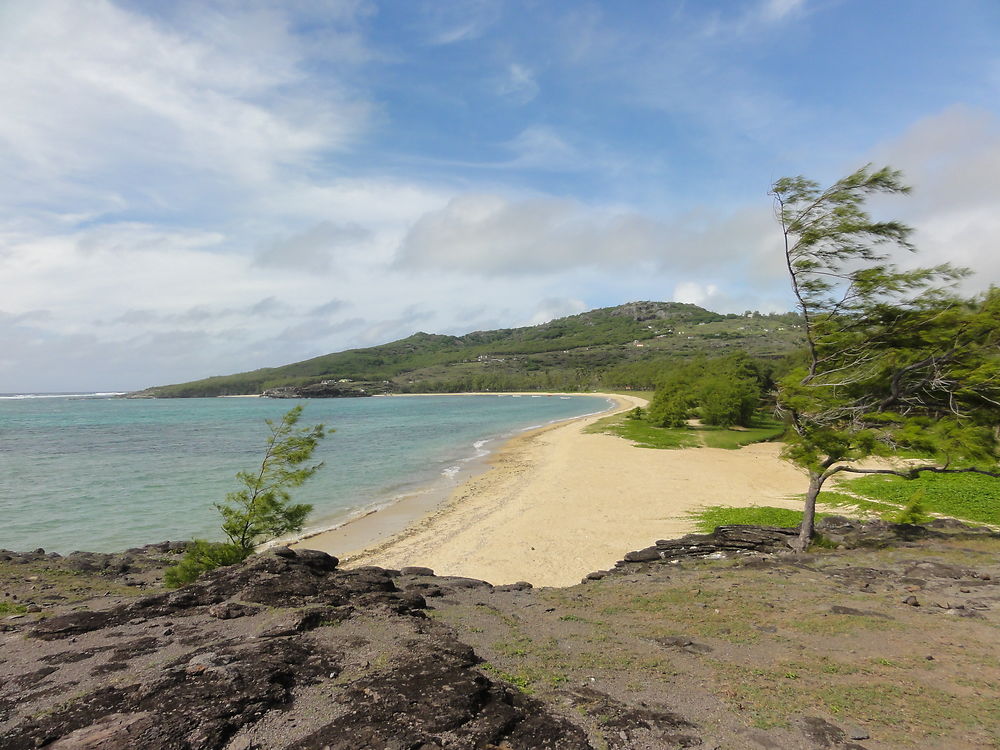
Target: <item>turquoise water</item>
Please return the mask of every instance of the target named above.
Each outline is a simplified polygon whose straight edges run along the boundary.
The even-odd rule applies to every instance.
[[[212,504],[237,488],[234,473],[259,465],[266,434],[265,418],[277,419],[296,403],[306,404],[301,426],[321,422],[336,430],[321,443],[314,457],[327,465],[293,495],[296,501],[313,503],[315,509],[307,528],[326,528],[402,496],[457,483],[469,463],[520,429],[603,410],[610,405],[604,398],[494,395],[303,400],[299,402],[246,398],[145,400],[102,398],[0,398],[0,548],[27,550],[39,547],[64,554],[74,550],[115,551],[167,539],[218,538],[219,518]]]

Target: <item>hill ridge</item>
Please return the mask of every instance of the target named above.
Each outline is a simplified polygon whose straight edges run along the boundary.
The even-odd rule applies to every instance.
[[[458,336],[419,331],[404,338],[376,346],[334,352],[283,365],[169,385],[157,386],[133,393],[130,397],[187,397],[259,394],[269,389],[338,384],[328,395],[352,396],[417,391],[457,392],[476,390],[579,390],[602,386],[637,388],[649,385],[655,369],[649,362],[742,349],[753,355],[772,358],[786,354],[798,346],[800,337],[797,314],[720,314],[690,303],[642,301],[590,310],[530,326],[472,331]]]

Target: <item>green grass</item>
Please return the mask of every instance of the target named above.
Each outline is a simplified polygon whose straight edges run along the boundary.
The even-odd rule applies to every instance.
[[[852,491],[870,498],[900,506],[904,506],[917,491],[922,490],[921,504],[926,511],[977,522],[1000,525],[1000,479],[975,474],[923,474],[918,479],[908,480],[893,476],[871,475],[848,481],[843,484]]]
[[[794,528],[800,525],[802,518],[803,512],[768,506],[757,506],[740,508],[724,506],[708,506],[692,513],[688,517],[695,521],[697,530],[707,533],[713,531],[717,526],[732,525],[753,525],[774,526],[784,528]],[[817,514],[817,520],[825,515]]]
[[[9,602],[4,602],[0,601],[0,616],[4,616],[14,614],[22,614],[26,613],[27,609],[25,605],[11,603]]]
[[[660,449],[674,449],[698,446],[699,442],[695,433],[687,428],[669,429],[654,427],[641,420],[629,419],[623,415],[619,414],[599,420],[587,428],[586,432],[612,434],[634,442],[637,447]]]
[[[705,446],[714,448],[729,449],[737,449],[749,444],[776,439],[784,433],[785,429],[783,424],[772,419],[766,418],[757,420],[753,426],[745,429],[734,429],[704,426],[694,429],[701,436]]]
[[[771,419],[761,419],[755,426],[745,429],[733,429],[710,426],[671,428],[655,427],[642,420],[630,419],[624,414],[617,414],[597,421],[586,429],[587,432],[612,434],[633,441],[637,447],[660,449],[674,449],[703,446],[726,449],[737,449],[746,445],[779,437],[784,431],[783,425]]]
[[[888,514],[898,514],[901,508],[895,505],[854,496],[834,491],[822,491],[817,498],[818,504],[839,508],[854,509],[872,512],[877,515]]]

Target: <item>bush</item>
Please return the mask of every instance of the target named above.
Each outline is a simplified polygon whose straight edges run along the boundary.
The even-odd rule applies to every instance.
[[[901,524],[918,525],[926,523],[932,519],[923,506],[924,490],[918,489],[910,498],[906,504],[893,519],[895,523]]]
[[[188,546],[180,563],[167,569],[164,575],[164,582],[168,587],[173,588],[192,582],[198,578],[201,574],[222,566],[235,564],[243,560],[246,556],[238,546],[230,543],[210,542],[203,540],[193,540]]]
[[[653,426],[668,428],[684,427],[689,416],[693,402],[693,398],[688,391],[680,389],[675,390],[661,387],[656,393],[647,413],[647,419]]]

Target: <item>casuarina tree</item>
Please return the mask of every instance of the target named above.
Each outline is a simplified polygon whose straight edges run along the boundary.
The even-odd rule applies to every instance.
[[[894,251],[912,251],[911,228],[898,221],[874,221],[865,207],[870,196],[909,193],[898,171],[867,166],[823,189],[816,182],[800,177],[778,179],[772,187],[776,216],[783,232],[785,264],[804,324],[807,353],[804,363],[778,382],[777,407],[792,428],[784,456],[807,471],[809,479],[798,547],[805,548],[813,534],[816,499],[826,480],[839,472],[892,474],[911,479],[925,472],[974,472],[1000,478],[1000,434],[1000,290],[994,289],[975,299],[961,299],[950,289],[967,271],[948,265],[902,270],[889,260]],[[887,465],[863,465],[861,460],[873,456],[896,458]]]
[[[222,530],[229,542],[212,542],[197,540],[190,543],[182,561],[166,571],[165,580],[168,585],[179,585],[195,580],[201,573],[214,568],[239,562],[253,553],[257,545],[283,535],[300,531],[312,505],[292,502],[290,490],[300,486],[322,467],[323,463],[308,465],[317,444],[326,434],[325,426],[297,427],[304,407],[299,404],[286,413],[280,421],[265,420],[269,430],[261,463],[255,470],[238,472],[236,477],[242,488],[226,495],[225,502],[215,504],[223,519]]]

